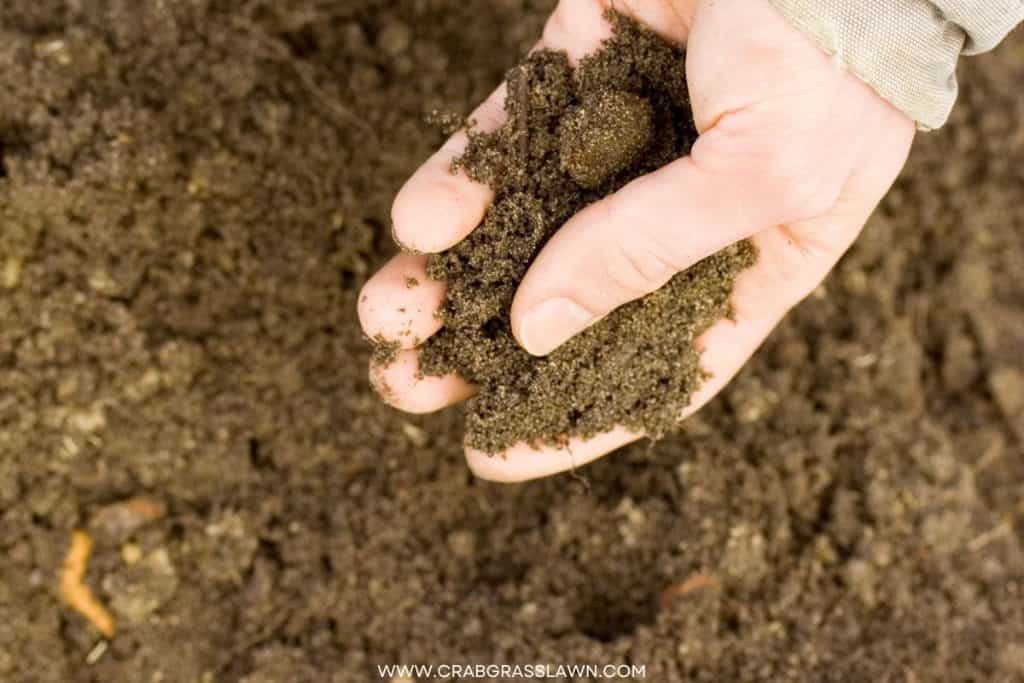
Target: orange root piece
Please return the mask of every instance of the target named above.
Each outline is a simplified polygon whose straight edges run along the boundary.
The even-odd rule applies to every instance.
[[[72,533],[71,544],[63,564],[60,583],[61,596],[65,603],[83,616],[101,633],[109,639],[114,635],[115,626],[113,617],[93,595],[90,589],[83,582],[92,548],[92,539],[86,532],[76,530]]]
[[[693,575],[681,582],[673,584],[664,589],[659,597],[659,605],[661,609],[667,609],[675,599],[689,595],[707,589],[716,589],[719,585],[719,581],[715,576],[708,574],[698,574]]]

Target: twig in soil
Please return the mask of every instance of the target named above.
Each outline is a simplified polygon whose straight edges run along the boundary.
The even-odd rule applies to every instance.
[[[90,589],[83,582],[92,548],[92,538],[84,531],[73,531],[71,543],[63,564],[60,583],[60,594],[66,604],[84,616],[104,637],[111,638],[115,632],[114,618],[93,595]]]
[[[529,90],[528,73],[525,67],[520,67],[519,76],[516,80],[517,98],[520,104],[516,125],[517,125],[519,151],[523,161],[524,165],[527,163],[529,154]]]
[[[95,665],[103,656],[109,647],[109,641],[105,640],[100,640],[88,654],[85,661],[89,665]]]

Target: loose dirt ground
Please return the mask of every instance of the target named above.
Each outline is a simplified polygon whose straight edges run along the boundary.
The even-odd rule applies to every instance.
[[[400,183],[440,140],[422,121],[428,110],[478,102],[535,39],[550,2],[189,0],[185,2],[10,0],[0,10],[0,680],[21,683],[137,681],[363,681],[382,662],[634,662],[656,681],[1024,681],[1024,97],[1024,35],[963,66],[963,99],[948,129],[920,138],[904,177],[838,271],[788,319],[729,390],[677,435],[653,448],[633,447],[572,476],[511,488],[474,481],[461,460],[459,412],[414,419],[386,409],[370,392],[364,370],[369,354],[353,314],[359,285],[390,253],[388,206]],[[116,620],[116,634],[104,650],[99,632],[61,602],[61,566],[76,528],[95,539],[83,580]]]

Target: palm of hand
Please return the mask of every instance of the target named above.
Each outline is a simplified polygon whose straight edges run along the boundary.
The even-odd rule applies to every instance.
[[[712,374],[680,419],[698,410],[725,386],[787,311],[812,291],[850,245],[904,164],[913,136],[913,123],[853,76],[841,70],[763,0],[664,0],[653,2],[616,0],[615,7],[672,40],[687,43],[687,71],[695,119],[701,135],[689,156],[639,180],[578,214],[544,247],[520,287],[512,309],[513,332],[528,350],[544,353],[619,305],[657,289],[675,273],[735,241],[749,237],[759,249],[759,263],[739,276],[733,296],[735,321],[721,320],[698,340],[704,367]],[[431,412],[467,398],[474,389],[456,377],[418,377],[415,344],[437,331],[439,323],[433,314],[444,298],[444,284],[426,279],[425,257],[403,254],[396,257],[368,282],[360,299],[360,316],[365,332],[404,344],[396,362],[386,367],[371,366],[371,379],[393,406],[412,412]],[[416,172],[397,197],[392,213],[397,240],[420,252],[439,252],[458,242],[478,225],[491,199],[490,190],[448,170],[449,161],[464,149],[466,136],[459,132]],[[517,445],[496,458],[467,449],[468,464],[479,476],[505,482],[541,477],[586,463],[642,436],[619,428],[587,440],[571,440],[568,450]],[[597,48],[610,29],[601,16],[610,0],[562,0],[546,27],[540,46],[565,50],[574,61]],[[504,122],[502,86],[473,115],[481,128],[494,130]],[[540,304],[551,300],[568,301],[586,315],[576,323],[560,309],[552,318]],[[405,285],[410,276],[423,284],[411,289]]]

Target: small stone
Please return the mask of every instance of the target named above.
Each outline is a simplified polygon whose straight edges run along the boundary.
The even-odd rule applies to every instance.
[[[111,605],[116,613],[130,623],[141,623],[170,600],[180,583],[167,549],[159,548],[148,555],[143,560],[123,571],[109,576],[103,582],[105,591],[111,595]]]
[[[404,435],[413,445],[419,448],[425,447],[429,440],[426,431],[411,423],[407,422],[403,422],[401,427]]]
[[[537,604],[532,602],[530,602],[523,605],[518,611],[517,618],[520,622],[527,623],[531,623],[536,621],[539,614],[539,608]]]
[[[86,664],[93,665],[100,661],[110,645],[108,640],[100,640],[88,654],[86,658]]]
[[[1024,434],[1024,372],[1010,367],[1004,367],[994,370],[989,376],[989,385],[996,402],[1011,426],[1020,433]]]
[[[118,287],[117,284],[107,272],[100,270],[96,270],[89,276],[87,281],[90,288],[101,295],[111,295],[117,292]]]
[[[64,457],[68,458],[72,458],[78,455],[81,450],[81,447],[75,439],[69,435],[65,435],[61,442],[61,452]]]
[[[138,545],[129,543],[122,546],[121,551],[122,560],[129,566],[136,564],[142,557],[142,551]]]
[[[35,52],[38,57],[51,59],[62,66],[66,66],[71,64],[72,60],[68,52],[67,45],[64,40],[57,39],[37,43],[34,47]]]
[[[102,407],[94,405],[91,409],[75,411],[69,414],[67,424],[74,429],[83,433],[93,433],[101,429],[106,426],[106,421]]]
[[[79,390],[79,379],[74,374],[60,379],[57,384],[56,389],[56,397],[59,402],[65,402]]]
[[[605,91],[592,96],[563,120],[559,128],[559,142],[561,166],[580,186],[590,189],[597,188],[614,175],[629,166],[648,145],[653,135],[653,110],[649,102],[640,96],[620,91]]]
[[[395,57],[405,53],[412,41],[413,35],[411,28],[401,21],[391,21],[383,28],[378,37],[378,45],[382,51],[390,56]]]
[[[473,557],[476,545],[476,535],[471,531],[463,530],[453,532],[447,536],[447,544],[448,548],[453,555],[462,559],[469,559]]]
[[[882,568],[887,567],[893,562],[894,557],[894,553],[891,543],[880,540],[873,543],[871,547],[871,558],[873,563],[877,566]]]
[[[863,560],[855,559],[848,562],[844,568],[845,581],[862,603],[869,607],[874,607],[878,602],[877,589],[877,572],[872,564]]]
[[[624,497],[615,510],[616,515],[623,517],[631,526],[638,527],[643,526],[647,520],[645,513],[630,497]]]
[[[7,290],[14,289],[20,283],[23,266],[22,262],[12,257],[7,259],[4,263],[2,271],[0,274],[0,286]]]
[[[155,368],[149,368],[133,383],[128,386],[125,391],[128,398],[134,401],[142,401],[154,395],[160,388],[162,381],[162,374]]]

